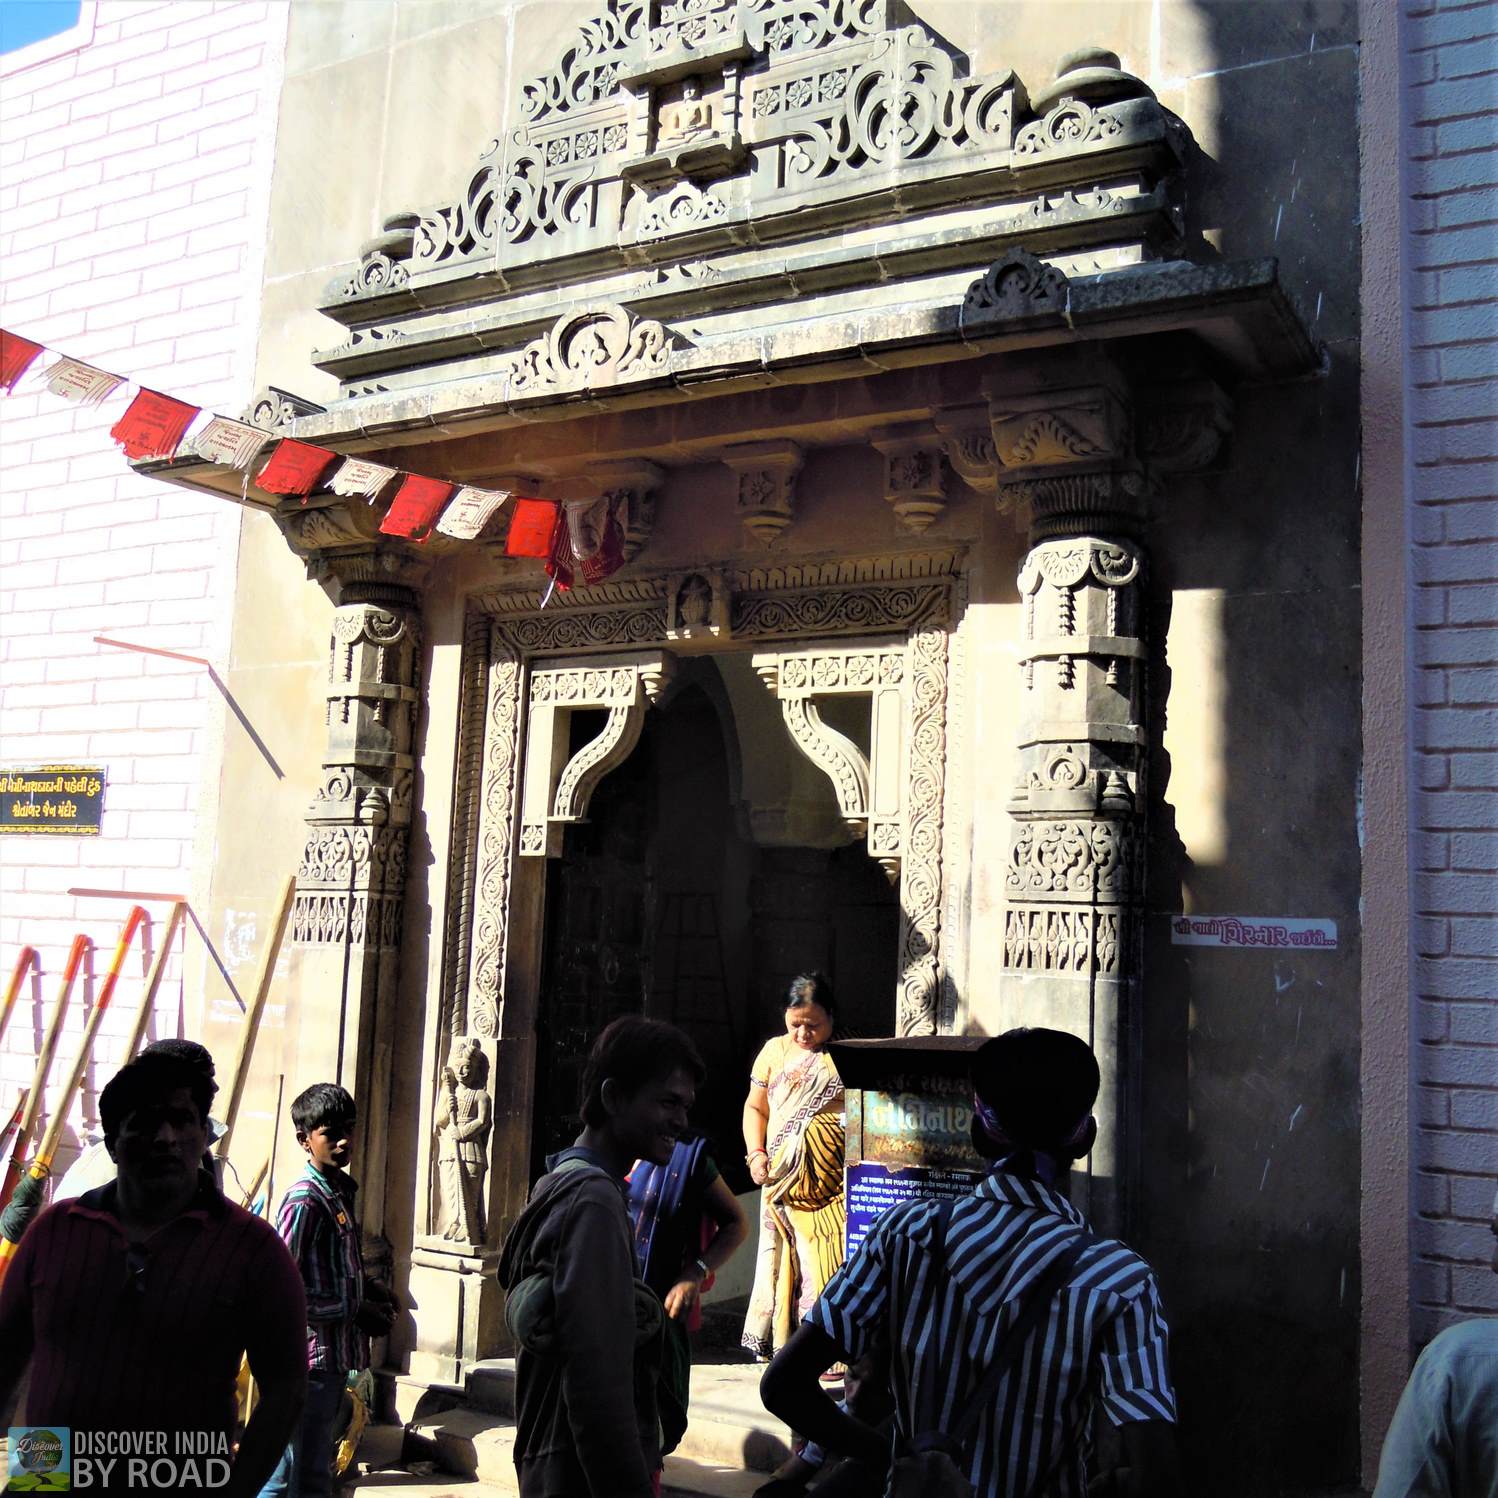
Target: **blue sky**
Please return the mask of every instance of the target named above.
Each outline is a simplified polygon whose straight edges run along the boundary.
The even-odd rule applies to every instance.
[[[80,0],[0,0],[0,52],[10,52],[38,40],[69,29],[79,20]]]

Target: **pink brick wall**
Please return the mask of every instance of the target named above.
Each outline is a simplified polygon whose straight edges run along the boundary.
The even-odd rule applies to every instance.
[[[109,773],[103,832],[99,839],[0,836],[0,966],[7,978],[23,942],[39,947],[45,978],[24,995],[0,1054],[0,1107],[8,1114],[17,1087],[25,1085],[73,932],[91,935],[101,982],[129,902],[68,895],[75,887],[193,893],[200,798],[214,796],[222,703],[201,668],[98,646],[96,634],[225,662],[239,522],[238,509],[133,474],[107,434],[123,403],[83,411],[27,384],[0,407],[0,763],[102,763]],[[238,414],[251,397],[267,204],[288,6],[278,0],[86,0],[77,33],[0,58],[0,326],[224,414]],[[144,956],[139,943],[95,1053],[94,1084],[107,1080],[142,991]],[[179,955],[159,996],[153,1035],[177,1034],[185,996]],[[48,1104],[74,1055],[92,985],[79,984]],[[72,1130],[95,1117],[92,1087],[74,1107]],[[153,903],[155,945],[169,907]]]
[[[1446,4],[1417,0],[1404,6],[1406,82],[1406,261],[1408,272],[1411,575],[1413,603],[1414,1036],[1414,1329],[1421,1340],[1463,1316],[1498,1311],[1498,1279],[1487,1266],[1493,1250],[1488,1226],[1498,1179],[1498,84],[1498,3]]]

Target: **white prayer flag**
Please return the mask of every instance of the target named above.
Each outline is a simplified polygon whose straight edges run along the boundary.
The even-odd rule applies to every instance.
[[[86,405],[98,405],[124,383],[124,379],[67,357],[62,357],[48,368],[46,375],[47,389],[60,397]]]
[[[360,497],[371,499],[398,473],[396,469],[360,460],[349,458],[334,473],[329,483],[332,492],[345,497]]]
[[[472,540],[479,536],[494,514],[510,495],[511,491],[483,489],[465,485],[453,497],[435,528],[437,532],[461,540]]]
[[[226,465],[240,470],[247,469],[266,442],[271,440],[271,434],[251,425],[214,415],[211,420],[191,438],[191,447],[200,456],[210,462]]]

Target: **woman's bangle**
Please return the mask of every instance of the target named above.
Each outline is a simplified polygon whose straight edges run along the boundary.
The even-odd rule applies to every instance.
[[[701,1273],[704,1281],[712,1276],[712,1271],[703,1259],[699,1257],[692,1260],[693,1264]]]
[[[752,1163],[753,1159],[757,1157],[761,1157],[768,1158],[767,1151],[761,1148],[750,1151],[745,1158],[745,1164]]]

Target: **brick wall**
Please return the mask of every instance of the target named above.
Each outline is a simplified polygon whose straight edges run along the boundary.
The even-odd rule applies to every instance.
[[[1406,258],[1408,282],[1410,497],[1413,669],[1415,993],[1414,1038],[1414,1330],[1421,1340],[1464,1315],[1498,1311],[1498,1278],[1491,1271],[1490,1221],[1498,1172],[1498,87],[1498,4],[1442,4],[1419,0],[1405,5],[1406,123]]]
[[[0,1054],[0,1103],[7,1115],[17,1087],[25,1085],[73,932],[91,935],[101,982],[129,901],[68,895],[75,888],[193,893],[199,813],[216,791],[217,740],[224,708],[202,668],[97,645],[96,634],[225,662],[239,523],[238,508],[134,475],[107,435],[124,401],[81,411],[27,383],[0,408],[0,763],[102,763],[109,773],[101,837],[0,837],[0,967],[7,978],[23,942],[39,947],[45,977],[25,992]],[[85,0],[77,32],[0,58],[0,325],[89,362],[226,414],[238,414],[251,396],[266,216],[287,8],[280,0]],[[72,1134],[94,1116],[93,1086],[107,1079],[141,995],[145,955],[139,943],[95,1053],[94,1075],[72,1119]],[[185,997],[179,954],[159,995],[153,1035],[177,1034]],[[77,989],[48,1102],[73,1058],[92,984]],[[158,942],[169,906],[156,903],[151,944]]]

